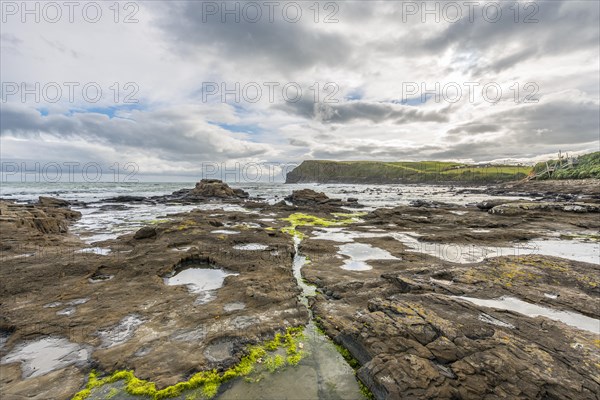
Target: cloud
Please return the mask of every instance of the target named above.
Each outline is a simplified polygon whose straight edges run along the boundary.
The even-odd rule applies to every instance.
[[[600,116],[598,112],[600,104],[596,102],[575,102],[556,99],[547,103],[542,103],[527,105],[491,114],[448,130],[447,135],[452,138],[461,137],[468,138],[478,134],[491,133],[501,133],[500,137],[507,142],[513,142],[523,146],[540,145],[565,146],[590,143],[599,139]]]
[[[176,162],[183,159],[201,161],[219,161],[231,159],[240,159],[267,156],[273,149],[267,144],[256,143],[235,138],[227,131],[205,122],[203,118],[194,115],[198,112],[197,108],[191,107],[164,109],[156,111],[145,111],[135,110],[130,113],[128,118],[110,118],[103,114],[87,112],[83,113],[77,112],[70,115],[52,115],[42,116],[39,112],[20,105],[8,104],[1,111],[0,135],[32,140],[54,140],[67,141],[80,139],[91,143],[114,148],[142,150],[146,154],[168,161]]]
[[[560,150],[575,151],[597,148],[599,130],[600,70],[600,2],[555,0],[534,2],[479,2],[472,22],[464,11],[462,20],[452,23],[427,17],[424,23],[421,14],[406,18],[403,2],[336,2],[338,23],[322,23],[328,11],[321,5],[318,24],[314,22],[313,3],[298,2],[304,11],[301,21],[292,24],[281,17],[282,2],[272,23],[264,13],[259,22],[235,21],[230,15],[224,24],[218,15],[203,20],[202,8],[210,1],[141,2],[136,24],[115,24],[109,9],[101,23],[23,24],[17,17],[2,25],[1,52],[2,82],[98,82],[106,93],[99,103],[74,102],[44,103],[14,96],[2,104],[0,138],[3,158],[41,157],[78,159],[127,157],[154,171],[191,171],[200,161],[274,160],[299,161],[305,158],[394,160],[407,159],[446,159],[483,160],[533,158]],[[265,95],[255,103],[244,100],[222,104],[220,95],[204,102],[201,95],[202,82],[256,83],[275,82],[281,86],[297,81],[305,95],[297,103],[285,102],[278,88],[273,102]],[[503,88],[503,100],[495,104],[481,100],[481,96],[452,103],[429,96],[427,100],[401,104],[403,83],[411,82],[431,88],[451,81],[463,86],[474,81],[482,85],[492,81]],[[137,107],[127,108],[113,98],[113,83],[135,82],[139,88]],[[337,84],[336,104],[312,97],[315,86],[325,96],[324,84],[330,82]],[[486,21],[481,12],[485,4],[501,4],[503,17],[497,22]],[[537,105],[513,100],[513,94],[521,98],[531,93],[524,85],[534,81],[539,88]],[[443,6],[443,2],[415,2],[420,7]],[[537,24],[522,21],[534,10]],[[514,8],[518,4],[520,13],[515,23]],[[524,7],[535,3],[540,9]],[[419,92],[410,99],[421,99]]]
[[[402,124],[422,121],[423,122],[447,122],[449,109],[447,108],[440,110],[424,110],[409,106],[388,103],[361,101],[346,101],[342,103],[314,103],[309,99],[277,105],[274,108],[294,114],[326,123],[338,123],[343,124],[358,120],[363,120],[375,123],[390,122],[396,124]]]
[[[345,63],[353,56],[354,48],[348,37],[342,34],[322,29],[312,22],[307,6],[301,7],[303,15],[298,23],[291,23],[282,16],[285,3],[278,3],[277,9],[273,10],[272,22],[269,22],[268,7],[259,7],[262,13],[258,22],[251,22],[255,17],[254,13],[249,17],[242,13],[240,3],[214,3],[218,9],[217,14],[208,13],[205,2],[185,1],[183,2],[169,2],[166,10],[157,17],[157,24],[165,33],[166,39],[170,41],[173,51],[186,58],[203,57],[207,55],[217,56],[221,59],[245,69],[282,69],[287,72],[303,70],[318,65],[335,66]],[[225,7],[235,7],[239,7],[239,23],[235,19],[235,14],[225,14]],[[296,18],[291,10],[288,18]],[[228,23],[222,23],[223,17]]]

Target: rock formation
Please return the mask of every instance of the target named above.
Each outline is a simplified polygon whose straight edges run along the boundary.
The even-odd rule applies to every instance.
[[[50,233],[66,233],[68,230],[68,223],[81,217],[81,213],[65,208],[69,203],[59,199],[40,197],[39,206],[24,204],[17,204],[7,201],[0,201],[0,221],[2,221],[3,231],[3,236],[8,236],[18,230],[27,229],[31,229],[43,234]]]
[[[364,206],[360,205],[357,199],[350,198],[346,201],[339,199],[333,199],[321,192],[317,192],[311,189],[294,190],[291,195],[287,196],[285,200],[297,206],[303,206],[312,207],[317,206],[331,208],[329,207],[334,207],[334,208],[343,206],[350,207],[359,208]]]
[[[247,198],[249,194],[241,189],[234,189],[220,180],[214,179],[203,179],[196,184],[195,188],[188,194],[191,196],[209,198]]]

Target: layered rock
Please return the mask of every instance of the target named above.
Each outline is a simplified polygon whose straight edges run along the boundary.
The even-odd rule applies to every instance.
[[[355,198],[349,198],[345,201],[338,199],[333,199],[321,192],[317,192],[311,189],[294,190],[291,195],[287,196],[285,200],[297,206],[316,207],[316,206],[328,208],[342,207],[342,206],[358,208],[362,207]]]
[[[456,296],[493,299],[508,295],[533,303],[598,319],[599,278],[597,265],[535,254],[493,258],[463,265],[420,250],[439,244],[460,244],[468,252],[476,246],[505,247],[540,236],[544,232],[567,232],[584,228],[598,229],[600,223],[588,204],[515,203],[520,215],[487,213],[504,202],[465,207],[420,202],[390,209],[380,209],[361,217],[365,221],[335,227],[358,233],[352,240],[388,251],[397,259],[366,260],[374,269],[359,271],[341,269],[344,258],[337,254],[342,243],[323,239],[322,227],[301,226],[304,238],[299,251],[312,261],[301,270],[304,278],[318,287],[317,296],[309,300],[317,320],[326,333],[358,360],[358,378],[370,388],[378,399],[427,398],[596,399],[600,388],[598,369],[600,358],[597,335],[549,319],[478,306]],[[62,337],[93,349],[87,365],[64,368],[39,377],[23,379],[19,363],[0,365],[0,395],[18,398],[67,398],[85,386],[87,372],[95,367],[102,375],[124,367],[162,387],[189,378],[191,371],[226,368],[240,360],[246,346],[272,337],[275,332],[308,322],[307,309],[296,299],[300,291],[292,274],[293,239],[281,230],[290,224],[285,218],[300,210],[332,221],[338,205],[347,203],[310,190],[296,191],[288,198],[295,206],[245,202],[244,206],[273,214],[268,220],[257,213],[199,210],[169,216],[169,220],[97,245],[112,248],[108,255],[64,251],[66,238],[61,228],[39,228],[34,219],[64,218],[68,222],[71,211],[60,202],[44,200],[38,205],[18,205],[0,201],[2,248],[16,241],[30,241],[32,232],[63,251],[45,251],[40,256],[5,259],[0,274],[0,334],[7,342],[0,350],[1,357],[22,343],[42,337]],[[233,272],[209,302],[203,303],[185,286],[166,286],[163,278],[184,267],[203,265]],[[191,201],[217,198],[237,202],[243,197],[220,181],[207,181],[181,193],[181,198],[198,189]],[[128,333],[118,344],[102,340],[104,332]],[[417,234],[418,250],[399,239],[408,232]],[[256,243],[266,246],[257,250],[240,250],[240,245]],[[311,229],[320,229],[322,240],[311,239]],[[76,308],[72,315],[59,314],[68,307]],[[569,207],[584,207],[587,212],[574,212]],[[136,323],[126,329],[121,327],[123,321]]]
[[[142,228],[136,232],[95,245],[113,250],[106,255],[82,252],[83,243],[70,241],[68,235],[36,232],[44,241],[32,256],[12,257],[3,252],[0,274],[0,334],[5,342],[0,349],[0,359],[22,344],[42,338],[61,338],[91,349],[84,364],[70,365],[42,375],[23,379],[19,362],[0,364],[0,398],[38,398],[67,399],[85,386],[91,368],[105,374],[121,369],[134,369],[137,376],[154,381],[161,388],[189,379],[190,371],[225,369],[240,361],[249,345],[272,339],[274,334],[308,322],[308,311],[298,300],[299,289],[292,273],[293,246],[289,236],[278,231],[283,222],[268,223],[257,221],[258,214],[224,211],[221,221],[211,217],[214,211],[196,211],[169,217],[169,222]],[[222,268],[230,273],[221,288],[211,292],[208,300],[184,285],[168,286],[163,279],[176,271],[189,267],[207,268]],[[1,245],[30,242],[31,237],[4,224],[8,214],[13,222],[23,220],[27,226],[33,218],[47,217],[47,212],[68,212],[62,208],[48,208],[37,205],[20,206],[1,202]],[[263,250],[240,250],[233,247],[240,243],[260,243],[268,247]],[[225,222],[239,234],[225,235],[214,231]]]
[[[548,211],[555,210],[567,212],[584,213],[596,213],[600,212],[600,205],[596,204],[580,202],[509,202],[511,203],[506,203],[495,205],[489,209],[488,213],[499,215],[520,215],[524,214],[528,211]]]
[[[315,205],[327,203],[332,200],[328,196],[321,192],[317,192],[311,189],[302,189],[293,191],[291,195],[287,196],[285,199],[295,205]]]
[[[210,200],[240,200],[248,198],[249,194],[241,189],[235,189],[220,180],[214,179],[202,179],[199,183],[198,181],[193,189],[183,189],[176,191],[169,195],[148,197],[132,195],[119,196],[103,200],[104,202],[117,203],[144,203],[148,204],[167,203],[177,202],[182,203],[195,203]]]
[[[234,189],[220,180],[214,179],[204,179],[197,183],[195,187],[189,194],[191,196],[209,198],[246,198],[250,195],[241,189]]]
[[[39,206],[24,204],[17,204],[6,201],[0,201],[0,221],[2,226],[3,236],[9,236],[17,230],[28,230],[32,233],[50,234],[65,233],[68,231],[68,223],[81,217],[81,213],[68,209],[68,202],[58,199],[44,197],[40,197]]]
[[[330,337],[350,352],[359,364],[357,375],[379,400],[420,398],[461,399],[498,398],[532,399],[551,398],[596,400],[600,388],[598,335],[586,328],[577,328],[552,319],[478,305],[461,298],[498,299],[508,296],[531,304],[599,319],[597,306],[600,283],[597,265],[537,254],[537,250],[515,250],[516,256],[474,260],[466,265],[443,259],[449,251],[476,252],[478,248],[499,249],[548,233],[598,225],[596,214],[570,212],[566,203],[558,206],[520,208],[522,215],[484,213],[488,207],[465,207],[459,215],[451,208],[398,207],[394,209],[380,209],[364,217],[369,227],[377,226],[377,233],[370,238],[371,229],[358,224],[344,229],[360,233],[354,241],[389,251],[398,260],[368,260],[371,270],[351,271],[342,269],[344,260],[335,256],[341,244],[328,240],[304,239],[300,251],[312,261],[302,270],[303,278],[318,287],[312,309],[320,325]],[[407,231],[419,236],[417,242],[403,242],[401,233]]]

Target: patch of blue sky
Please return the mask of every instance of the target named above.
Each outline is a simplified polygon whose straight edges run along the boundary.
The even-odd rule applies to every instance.
[[[418,106],[426,103],[429,99],[433,97],[433,96],[434,95],[425,93],[425,94],[414,97],[398,100],[392,100],[391,102],[395,104],[399,104],[413,106]]]
[[[84,108],[70,109],[68,113],[71,115],[77,113],[94,113],[106,115],[110,118],[126,118],[119,114],[135,110],[142,110],[145,108],[139,104],[126,104],[122,105],[105,107],[96,107]]]
[[[345,101],[361,100],[364,96],[362,89],[358,88],[349,91],[344,97]]]
[[[231,132],[237,133],[241,133],[253,135],[261,133],[261,130],[259,126],[255,124],[231,124],[215,122],[209,121],[210,124],[214,125]]]

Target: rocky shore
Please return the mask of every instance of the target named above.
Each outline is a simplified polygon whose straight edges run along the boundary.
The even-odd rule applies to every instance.
[[[274,206],[248,198],[248,194],[213,179],[163,197],[131,196],[104,200],[117,208],[133,203],[223,204],[233,206],[171,214],[136,231],[92,244],[103,252],[87,252],[88,245],[67,230],[82,215],[60,199],[40,198],[37,204],[21,204],[0,200],[0,239],[2,266],[0,273],[0,393],[3,399],[69,399],[86,387],[92,369],[102,377],[121,370],[132,370],[137,378],[154,383],[157,389],[170,388],[204,370],[222,375],[248,360],[250,347],[266,343],[294,328],[314,323],[335,343],[375,399],[432,398],[598,399],[600,389],[600,273],[597,256],[600,203],[597,181],[550,187],[537,184],[494,187],[498,194],[510,192],[542,193],[538,201],[490,201],[466,206],[426,202],[360,213],[357,199],[332,199],[311,190],[296,191]],[[308,298],[309,312],[294,274],[299,254],[307,259],[299,271],[304,281],[314,286],[315,295]],[[186,271],[208,273],[203,282],[217,282],[214,286],[183,282]],[[125,388],[113,388],[115,398],[128,398]],[[216,391],[216,397],[227,398],[227,384]]]

